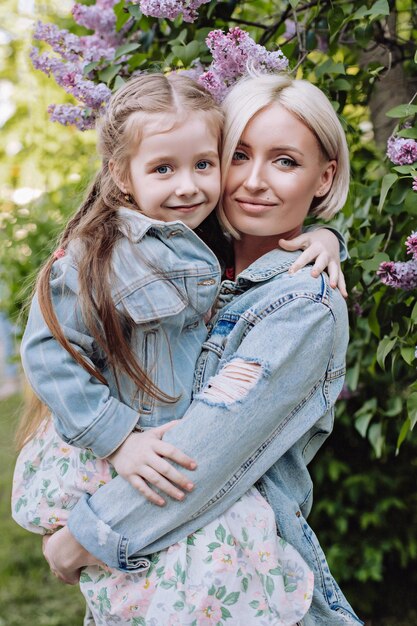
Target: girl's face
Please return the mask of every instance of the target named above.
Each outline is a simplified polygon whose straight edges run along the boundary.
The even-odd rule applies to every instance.
[[[233,227],[240,233],[258,237],[279,236],[289,238],[297,235],[315,197],[324,195],[330,189],[336,167],[336,161],[327,161],[323,156],[316,138],[307,126],[279,104],[274,103],[256,114],[248,123],[236,148],[226,181],[223,202],[225,214]]]
[[[186,116],[183,122],[177,123],[174,116],[163,114],[154,114],[146,125],[140,144],[130,160],[129,174],[130,180],[127,190],[134,198],[141,211],[149,217],[166,222],[180,220],[193,230],[212,212],[218,202],[220,193],[220,167],[218,149],[218,138],[214,129],[209,123],[208,114],[195,112]]]

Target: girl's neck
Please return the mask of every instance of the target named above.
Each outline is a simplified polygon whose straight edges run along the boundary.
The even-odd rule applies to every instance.
[[[278,243],[279,239],[292,239],[300,235],[302,228],[302,224],[289,231],[277,235],[265,236],[259,236],[244,234],[242,233],[239,240],[234,240],[235,275],[236,276],[258,259],[270,251],[279,247]]]

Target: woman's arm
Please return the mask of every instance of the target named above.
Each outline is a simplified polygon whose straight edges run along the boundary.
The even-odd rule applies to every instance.
[[[277,299],[272,311],[261,319],[253,320],[254,325],[237,348],[235,353],[195,399],[185,417],[166,436],[166,441],[179,448],[197,461],[198,465],[191,478],[197,487],[180,503],[168,499],[165,507],[157,509],[119,477],[99,490],[93,497],[81,500],[70,515],[69,529],[77,540],[98,558],[110,565],[123,569],[136,568],[137,562],[131,555],[146,554],[170,545],[187,534],[194,531],[224,511],[264,474],[266,470],[315,424],[333,406],[338,392],[329,398],[324,392],[329,361],[340,324],[347,325],[345,306],[338,292],[329,292],[328,297],[338,301],[341,320],[337,326],[332,309],[320,300],[320,294]],[[306,291],[306,275],[302,278],[298,275],[290,278],[293,293],[297,292],[297,284]],[[241,376],[241,391],[231,401],[227,392],[235,390],[236,367]],[[308,278],[313,283],[323,285],[325,280]],[[340,345],[339,350],[344,351],[347,345]]]

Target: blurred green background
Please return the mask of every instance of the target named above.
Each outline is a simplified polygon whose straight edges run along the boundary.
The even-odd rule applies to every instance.
[[[353,187],[344,213],[335,223],[347,235],[351,257],[344,267],[350,293],[349,306],[351,330],[346,391],[337,408],[334,432],[311,466],[316,492],[310,521],[324,548],[336,579],[367,626],[417,626],[417,441],[413,426],[417,419],[417,391],[414,354],[417,337],[417,311],[414,293],[392,290],[379,282],[375,274],[381,259],[405,260],[404,241],[412,230],[417,230],[417,194],[411,191],[411,178],[399,176],[381,203],[381,181],[388,171],[385,155],[385,141],[397,121],[386,119],[383,110],[405,101],[398,82],[400,69],[403,81],[411,91],[417,75],[415,59],[416,28],[415,0],[385,0],[356,2],[325,1],[300,4],[308,8],[300,16],[306,29],[330,29],[328,52],[317,52],[315,38],[306,36],[305,45],[313,48],[304,61],[304,72],[328,92],[345,118],[352,158]],[[64,28],[80,31],[70,16],[71,0],[1,0],[0,9],[0,307],[9,316],[16,333],[38,267],[53,248],[55,238],[77,205],[96,164],[94,131],[82,132],[50,122],[47,113],[48,104],[72,101],[53,81],[31,67],[29,56],[34,19],[50,20]],[[10,490],[15,455],[13,435],[22,405],[21,389],[21,380],[10,380],[4,367],[0,369],[0,417],[0,626],[81,626],[84,608],[77,589],[62,585],[51,576],[41,554],[40,538],[17,527],[10,517]],[[176,47],[166,38],[167,27],[142,18],[139,26],[147,36],[149,58],[165,55],[180,66],[186,57],[173,52],[195,36],[203,47],[204,30],[175,24]],[[288,10],[289,2],[258,0],[254,2],[223,1],[218,27],[245,20],[250,24],[268,12]],[[373,30],[352,17],[359,5],[373,6],[375,33],[390,23],[398,38],[390,51],[388,38],[377,51],[372,42]],[[372,123],[380,112],[378,131],[380,140],[372,135]],[[330,7],[325,21],[316,6]],[[289,57],[297,44],[290,42],[284,49]],[[395,51],[404,44],[404,56],[395,58]],[[415,50],[407,58],[409,41]],[[255,25],[250,32],[255,38],[259,31]],[[116,76],[110,72],[109,87]],[[283,35],[284,24],[275,39]],[[157,36],[165,37],[161,46]]]

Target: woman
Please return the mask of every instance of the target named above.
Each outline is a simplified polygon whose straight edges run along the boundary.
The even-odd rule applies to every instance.
[[[287,270],[298,254],[277,247],[281,239],[293,239],[299,234],[307,214],[329,218],[345,204],[349,178],[348,154],[344,133],[327,98],[311,84],[284,76],[266,76],[246,79],[232,89],[225,102],[226,121],[223,160],[225,184],[221,217],[234,236],[235,278],[224,282],[219,298],[219,310],[213,321],[197,367],[194,400],[185,417],[163,438],[196,460],[199,467],[189,474],[197,488],[182,502],[168,501],[163,509],[154,507],[120,477],[76,505],[65,528],[48,540],[45,551],[51,566],[69,581],[86,561],[86,549],[106,563],[127,571],[149,565],[145,555],[170,545],[212,520],[240,497],[254,482],[275,511],[278,532],[298,550],[315,573],[315,586],[312,607],[303,621],[304,626],[355,624],[360,623],[332,577],[320,547],[305,519],[311,509],[312,487],[307,465],[333,427],[333,408],[343,383],[348,332],[346,307],[339,292],[330,290],[328,278],[323,274],[314,279],[307,268],[290,277]],[[113,504],[111,513],[106,510],[110,497]]]

